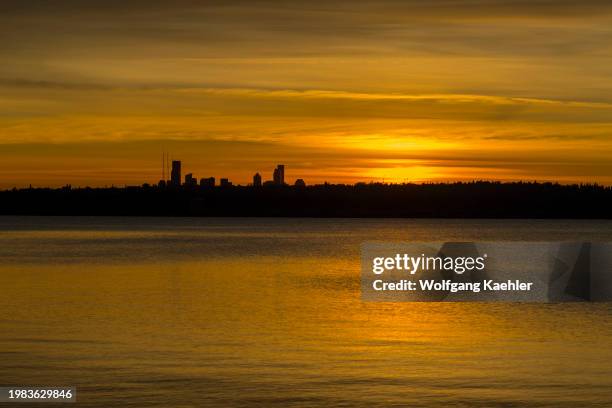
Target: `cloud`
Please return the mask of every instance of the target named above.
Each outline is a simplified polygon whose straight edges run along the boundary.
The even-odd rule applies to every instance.
[[[74,83],[9,80],[0,82],[5,87],[4,102],[7,106],[21,106],[25,112],[33,112],[32,117],[72,117],[78,122],[94,115],[101,124],[108,118],[124,121],[128,118],[146,118],[152,123],[183,119],[186,132],[193,124],[199,129],[206,129],[206,123],[214,127],[224,121],[231,125],[230,117],[248,121],[259,127],[283,119],[292,124],[310,119],[312,124],[323,123],[328,127],[331,122],[344,123],[357,121],[367,128],[369,121],[384,121],[391,122],[430,121],[477,122],[502,123],[504,127],[511,127],[521,123],[580,124],[608,124],[612,122],[612,103],[592,101],[513,97],[494,95],[456,94],[420,94],[311,90],[171,87],[108,87]],[[206,122],[197,124],[198,117]]]
[[[0,3],[0,146],[43,143],[48,149],[48,161],[69,157],[75,171],[89,165],[61,152],[62,146],[74,154],[94,158],[105,150],[69,149],[74,143],[144,143],[138,161],[153,154],[151,140],[197,144],[234,165],[238,176],[260,158],[271,161],[299,153],[301,158],[292,162],[319,178],[326,167],[344,181],[359,173],[379,175],[390,169],[429,167],[431,176],[458,175],[455,169],[469,163],[461,177],[488,171],[494,176],[506,170],[508,176],[554,173],[555,159],[562,164],[555,173],[561,178],[582,174],[577,168],[590,160],[597,164],[612,157],[612,50],[612,4],[605,1],[448,0],[430,1],[369,0],[316,2],[155,0],[145,1],[7,0]],[[37,168],[24,152],[15,152],[14,171]],[[141,177],[146,166],[137,164],[133,171]],[[525,162],[541,160],[547,171]],[[116,158],[123,168],[133,168]],[[580,164],[570,161],[573,153]]]
[[[17,88],[39,89],[62,90],[99,90],[112,89],[111,87],[100,84],[88,83],[58,82],[42,80],[25,79],[17,78],[0,78],[0,87]]]
[[[333,1],[305,6],[303,2],[240,1],[220,2],[200,1],[152,2],[130,1],[53,1],[27,1],[4,1],[0,21],[0,32],[6,40],[0,48],[10,67],[17,59],[47,62],[36,68],[53,71],[54,59],[69,58],[77,67],[80,60],[100,59],[107,62],[145,60],[151,69],[169,59],[182,60],[185,65],[193,64],[195,59],[229,59],[249,60],[281,58],[348,58],[352,60],[376,57],[420,57],[525,58],[537,60],[539,65],[548,60],[574,65],[571,61],[578,56],[609,57],[611,5],[604,1],[430,1]],[[187,80],[193,82],[196,78],[183,72]],[[79,72],[103,76],[101,72]],[[106,80],[118,80],[112,74]]]

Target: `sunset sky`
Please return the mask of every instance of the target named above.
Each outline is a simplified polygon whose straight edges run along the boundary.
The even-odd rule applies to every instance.
[[[285,163],[288,182],[303,177],[307,182],[406,181],[493,179],[498,180],[545,180],[612,184],[612,3],[607,1],[384,0],[376,1],[278,1],[4,0],[0,8],[0,188],[19,186],[98,185],[156,183],[161,175],[161,154],[167,151],[198,177],[226,177],[245,185],[257,170],[268,180],[276,163]]]

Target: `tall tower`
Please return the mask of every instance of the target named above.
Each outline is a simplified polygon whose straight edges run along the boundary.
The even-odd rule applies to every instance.
[[[253,177],[253,186],[256,187],[261,187],[262,185],[262,179],[260,174],[258,173],[256,173]]]
[[[279,186],[285,185],[284,178],[284,165],[276,165],[278,166],[274,169],[273,176],[273,181],[275,185],[281,185]]]
[[[285,166],[281,164],[277,166],[279,173],[280,185],[285,185]]]
[[[181,161],[177,160],[173,160],[172,162],[171,179],[171,184],[174,186],[180,186],[181,184]]]

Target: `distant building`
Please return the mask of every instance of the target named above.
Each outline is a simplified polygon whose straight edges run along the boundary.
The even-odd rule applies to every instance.
[[[276,165],[278,166],[274,169],[273,176],[273,181],[275,185],[277,185],[281,186],[285,184],[284,179],[284,165]]]
[[[166,181],[162,179],[162,180],[159,181],[158,186],[160,188],[165,188],[166,186]]]
[[[256,173],[253,177],[253,186],[256,187],[261,187],[262,185],[262,178],[260,174],[258,173]]]
[[[214,187],[215,185],[215,177],[207,177],[209,178],[204,178],[200,179],[200,186],[203,187]]]
[[[193,175],[192,173],[189,173],[185,175],[185,185],[188,186],[196,186],[197,184],[197,180]]]
[[[181,182],[181,161],[175,160],[172,161],[171,178],[171,185],[176,186],[180,186]]]
[[[266,187],[273,186],[275,185],[274,181],[268,180],[264,182],[263,181],[263,186]]]
[[[221,178],[220,181],[220,186],[223,187],[227,187],[232,186],[232,184],[229,180],[228,178]]]
[[[296,186],[294,187],[305,187],[306,185],[306,184],[304,180],[300,178],[296,180],[294,185]]]

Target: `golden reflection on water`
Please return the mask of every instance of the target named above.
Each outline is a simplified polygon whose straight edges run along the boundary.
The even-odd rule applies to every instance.
[[[4,247],[0,275],[3,292],[0,302],[0,349],[3,356],[0,375],[7,384],[38,384],[77,385],[80,404],[87,406],[131,405],[178,406],[269,406],[388,406],[393,404],[415,406],[488,406],[502,404],[528,406],[572,406],[612,404],[612,306],[608,304],[527,304],[369,303],[360,300],[358,249],[346,251],[360,233],[349,230],[321,231],[328,251],[308,242],[317,235],[299,237],[299,232],[229,232],[229,238],[220,231],[194,236],[181,231],[80,231],[9,232],[0,237]],[[37,242],[46,257],[36,260]],[[267,244],[263,236],[289,250]],[[169,250],[167,259],[154,253]]]

